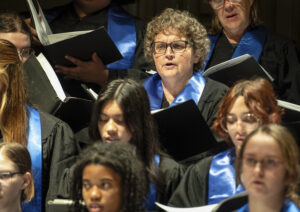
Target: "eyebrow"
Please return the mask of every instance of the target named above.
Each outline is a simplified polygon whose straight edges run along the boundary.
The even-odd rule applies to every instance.
[[[267,155],[263,158],[273,158],[280,159],[282,158],[276,155]],[[244,153],[244,156],[255,156],[258,154],[254,153]]]
[[[102,178],[98,181],[101,182],[106,181],[113,182],[113,178]],[[92,180],[88,179],[83,179],[82,182],[89,182]]]
[[[123,118],[123,114],[119,113],[120,114],[112,114],[114,115],[112,117],[117,118],[121,118],[119,117]],[[101,112],[99,115],[99,116],[103,116],[110,117],[110,116],[105,113]]]

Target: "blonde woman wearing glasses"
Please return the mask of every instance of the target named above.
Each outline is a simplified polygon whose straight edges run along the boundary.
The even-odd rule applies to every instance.
[[[153,19],[148,25],[144,43],[145,49],[145,56],[148,61],[154,63],[158,72],[145,80],[144,85],[149,97],[150,101],[151,110],[153,110],[175,105],[182,102],[192,99],[198,106],[204,118],[210,126],[215,118],[219,103],[227,91],[227,87],[219,83],[209,79],[204,78],[199,71],[203,68],[204,61],[207,56],[209,49],[209,42],[205,28],[194,18],[188,12],[176,10],[168,8],[161,14]]]
[[[246,54],[252,55],[258,63],[262,65],[271,75],[275,79],[274,83],[274,88],[278,98],[300,104],[299,81],[300,83],[300,66],[295,45],[290,41],[282,38],[272,33],[259,23],[257,15],[257,0],[209,0],[211,7],[214,11],[214,16],[209,33],[209,37],[211,42],[210,49],[210,53],[206,61],[204,70],[212,66],[233,58]]]
[[[245,140],[241,147],[237,161],[237,176],[239,177],[248,193],[248,204],[246,204],[236,211],[241,212],[268,212],[279,211],[283,212],[300,211],[299,206],[299,196],[296,194],[298,178],[299,174],[298,167],[299,156],[298,147],[293,137],[286,128],[278,125],[265,125],[252,132]]]
[[[203,159],[188,170],[171,198],[169,202],[170,205],[183,207],[196,206],[218,203],[227,198],[245,190],[241,185],[236,182],[236,176],[234,167],[236,155],[238,155],[240,148],[246,137],[249,134],[259,126],[263,124],[272,123],[280,123],[282,111],[277,105],[276,98],[271,83],[264,79],[260,79],[240,81],[231,88],[220,105],[218,112],[218,116],[213,125],[213,130],[226,141],[231,148],[216,155]]]

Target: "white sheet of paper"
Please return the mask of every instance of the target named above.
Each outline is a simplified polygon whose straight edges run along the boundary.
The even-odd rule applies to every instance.
[[[199,207],[182,208],[172,207],[161,204],[157,202],[155,204],[162,209],[168,212],[201,212],[199,211],[204,212],[211,212],[213,208],[215,208],[217,204],[208,205]]]
[[[37,59],[44,70],[49,80],[56,92],[58,97],[59,97],[61,101],[64,101],[66,99],[66,95],[58,78],[55,72],[49,62],[46,58],[41,52],[37,57]]]

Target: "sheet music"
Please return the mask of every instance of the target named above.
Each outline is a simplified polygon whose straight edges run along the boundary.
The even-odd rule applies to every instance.
[[[182,208],[172,207],[161,204],[157,202],[155,204],[159,207],[167,212],[201,212],[199,211],[204,212],[212,212],[213,210],[217,205],[217,204],[208,205],[199,207]]]
[[[37,59],[44,70],[52,86],[56,92],[58,97],[63,101],[66,99],[66,95],[56,74],[49,62],[41,52],[37,57]]]
[[[48,35],[52,34],[52,32],[48,23],[40,6],[38,2],[39,1],[36,1],[38,8],[38,12],[36,9],[32,0],[27,0],[32,16],[34,23],[36,31],[37,31],[38,37],[40,41],[43,45],[49,45],[49,42]]]

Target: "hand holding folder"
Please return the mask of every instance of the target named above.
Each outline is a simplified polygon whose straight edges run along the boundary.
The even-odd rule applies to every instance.
[[[118,49],[104,28],[105,27],[101,27],[95,30],[70,32],[53,34],[49,25],[37,0],[27,0],[32,16],[38,36],[45,50],[45,55],[52,65],[75,66],[69,60],[65,59],[65,56],[68,55],[79,59],[83,61],[87,61],[91,60],[91,56],[95,51],[105,65],[116,61],[123,58]]]

